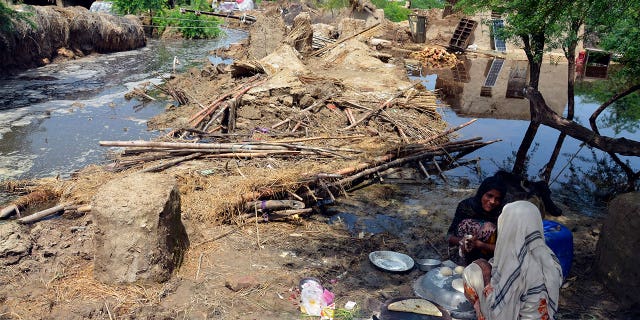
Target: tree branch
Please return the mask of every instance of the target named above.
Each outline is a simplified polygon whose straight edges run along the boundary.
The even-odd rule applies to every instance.
[[[590,125],[593,131],[597,134],[599,134],[599,131],[597,127],[596,120],[599,115],[610,105],[616,101],[634,92],[635,91],[640,89],[640,84],[637,84],[624,91],[613,96],[613,97],[596,109],[589,119]]]
[[[627,156],[640,156],[640,142],[623,138],[613,138],[601,135],[573,121],[568,120],[560,116],[547,106],[540,92],[529,86],[526,90],[526,96],[531,102],[531,121],[546,125],[565,133],[570,136],[602,151],[615,153]]]

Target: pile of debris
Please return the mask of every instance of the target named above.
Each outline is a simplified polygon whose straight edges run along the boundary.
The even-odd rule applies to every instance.
[[[292,205],[278,208],[286,211],[281,215],[312,213],[318,204],[330,202],[347,189],[369,178],[379,178],[400,167],[413,167],[427,178],[450,167],[464,164],[463,156],[489,143],[476,138],[452,142],[447,135],[461,127],[447,130],[437,110],[437,96],[419,83],[409,81],[402,60],[367,45],[372,37],[382,38],[394,26],[374,13],[366,20],[344,18],[339,23],[337,39],[319,50],[312,50],[314,27],[307,11],[293,18],[293,26],[286,27],[280,15],[266,17],[257,15],[257,21],[251,26],[249,42],[231,49],[235,59],[232,65],[207,65],[201,70],[195,68],[166,82],[160,89],[180,103],[149,122],[150,128],[167,129],[168,133],[153,141],[100,141],[101,146],[125,148],[108,168],[109,172],[95,175],[98,180],[138,172],[157,172],[167,170],[180,178],[183,209],[202,219],[226,222],[235,221],[259,201],[283,200]],[[87,195],[68,193],[64,195],[66,206],[88,204],[92,193],[97,192],[98,182],[82,189]],[[449,61],[448,55],[432,50],[428,60]]]
[[[426,47],[421,51],[414,52],[410,54],[410,57],[419,61],[423,67],[435,69],[444,68],[451,68],[455,66],[458,62],[456,55],[448,52],[443,48],[430,47]]]

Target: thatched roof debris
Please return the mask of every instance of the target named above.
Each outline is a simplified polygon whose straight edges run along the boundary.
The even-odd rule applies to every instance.
[[[312,51],[313,29],[311,25],[311,19],[308,13],[304,12],[295,17],[292,29],[286,37],[285,42],[294,47],[298,52],[302,53],[306,53]]]
[[[92,52],[110,52],[130,50],[142,47],[147,43],[141,23],[136,17],[130,16],[123,17],[102,13],[89,12],[85,7],[69,7],[61,8],[53,6],[20,6],[21,10],[33,13],[30,17],[34,24],[21,21],[16,22],[14,30],[7,32],[0,32],[0,72],[10,72],[42,65],[52,60],[58,53],[60,48],[67,48],[82,55]]]

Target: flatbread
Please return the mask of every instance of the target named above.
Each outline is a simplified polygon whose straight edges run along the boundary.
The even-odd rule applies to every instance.
[[[464,286],[463,279],[459,278],[458,279],[454,279],[452,282],[452,287],[456,290],[460,292],[464,292]]]
[[[427,300],[423,299],[406,299],[400,301],[394,302],[388,305],[388,310],[392,311],[407,312],[441,317],[442,313],[434,304]]]

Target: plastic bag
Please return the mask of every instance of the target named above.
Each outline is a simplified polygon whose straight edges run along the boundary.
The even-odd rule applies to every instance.
[[[324,298],[324,289],[318,284],[311,283],[307,283],[302,289],[301,294],[301,299],[302,301],[301,306],[303,309],[302,311],[312,316],[321,316],[322,309],[326,307],[327,305]]]
[[[253,0],[236,0],[236,1],[238,5],[238,10],[243,11],[252,10],[254,9],[254,5]]]

